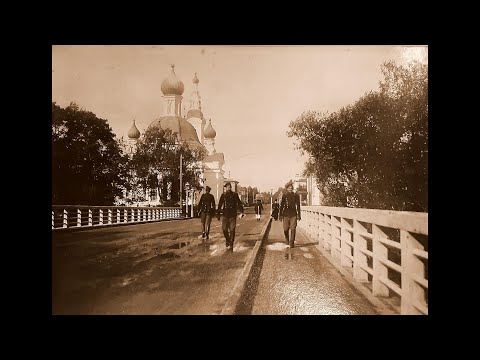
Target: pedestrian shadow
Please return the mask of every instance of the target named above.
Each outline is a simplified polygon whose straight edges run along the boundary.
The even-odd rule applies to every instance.
[[[319,245],[319,244],[318,240],[317,242],[304,243],[300,244],[295,243],[295,247],[304,247],[308,246]]]

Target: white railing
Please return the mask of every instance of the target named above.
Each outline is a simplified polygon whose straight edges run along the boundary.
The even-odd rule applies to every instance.
[[[401,299],[400,314],[428,314],[428,213],[377,210],[316,206],[304,206],[302,210],[302,220],[297,224],[313,241],[318,241],[318,246],[329,253],[335,262],[352,271],[354,279],[367,285],[372,292],[374,296],[389,297],[396,293]]]
[[[127,223],[152,222],[167,219],[177,219],[182,218],[182,212],[180,207],[134,207],[112,206],[54,205],[52,207],[52,229],[58,229],[99,226]]]

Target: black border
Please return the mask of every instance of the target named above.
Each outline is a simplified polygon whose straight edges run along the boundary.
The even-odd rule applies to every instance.
[[[439,54],[431,35],[432,30],[425,24],[408,27],[409,22],[404,20],[394,33],[382,31],[388,25],[395,27],[395,20],[387,17],[369,24],[368,19],[361,19],[349,27],[344,24],[350,20],[341,18],[341,13],[329,14],[322,12],[316,21],[299,19],[297,24],[289,18],[278,19],[271,13],[270,23],[259,17],[252,17],[230,22],[204,19],[195,27],[195,19],[183,32],[176,30],[186,23],[190,24],[188,18],[175,24],[163,22],[165,15],[141,27],[134,23],[124,24],[122,28],[113,27],[100,34],[95,25],[98,18],[88,19],[81,23],[72,22],[65,18],[51,24],[47,35],[27,49],[22,67],[26,70],[30,96],[28,100],[32,109],[28,131],[33,135],[31,148],[38,157],[36,169],[23,186],[35,194],[35,204],[42,204],[37,211],[43,214],[34,220],[40,222],[29,238],[28,248],[33,245],[33,265],[27,273],[30,278],[35,273],[35,280],[29,282],[28,292],[33,295],[26,303],[48,317],[58,332],[66,334],[74,328],[79,327],[92,333],[96,327],[109,327],[108,331],[129,328],[128,335],[139,326],[147,328],[154,334],[190,330],[187,332],[201,339],[204,324],[209,322],[215,330],[215,337],[219,334],[231,339],[234,334],[223,330],[225,326],[234,329],[240,325],[258,336],[263,326],[258,326],[261,320],[279,331],[275,335],[288,337],[285,333],[291,331],[297,339],[306,336],[301,334],[302,329],[317,329],[318,333],[311,336],[314,341],[340,330],[336,337],[342,337],[343,332],[354,334],[369,322],[379,338],[387,328],[392,335],[402,333],[393,329],[404,325],[407,332],[393,341],[401,343],[406,336],[413,339],[424,335],[424,326],[441,309],[439,294],[435,294],[437,270],[430,268],[429,305],[430,315],[422,317],[385,317],[333,316],[327,317],[305,316],[254,316],[213,317],[207,316],[118,317],[114,316],[100,317],[51,316],[51,230],[49,226],[51,206],[51,122],[51,90],[52,44],[188,44],[195,45],[246,44],[329,45],[333,44],[358,45],[416,44],[429,46],[429,120],[430,148],[440,146],[441,136],[437,135],[439,128],[436,117],[440,115],[435,87],[438,75],[435,71]],[[434,151],[429,151],[429,221],[433,239],[438,239],[434,224],[440,212],[432,181],[437,159]],[[441,250],[439,241],[435,241],[428,252],[433,252],[428,265],[436,264]],[[338,22],[331,26],[323,19],[332,15]]]

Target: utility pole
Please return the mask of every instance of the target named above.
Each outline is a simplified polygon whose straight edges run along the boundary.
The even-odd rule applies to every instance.
[[[182,172],[183,160],[183,156],[184,155],[180,154],[180,192],[180,205],[182,214],[183,216],[183,210],[182,193],[183,189],[182,180]]]

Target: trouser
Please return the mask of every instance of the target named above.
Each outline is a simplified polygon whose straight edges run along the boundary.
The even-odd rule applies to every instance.
[[[297,216],[292,216],[290,217],[284,216],[283,221],[283,225],[285,240],[287,244],[289,244],[292,248],[294,245],[296,232],[297,220]],[[289,231],[290,229],[290,233],[289,235]]]
[[[234,241],[235,237],[236,219],[236,216],[230,217],[223,216],[222,219],[222,229],[224,236],[226,240],[226,246],[233,246]]]
[[[205,232],[208,237],[210,230],[210,226],[212,219],[212,215],[208,212],[202,211],[201,213],[201,217],[202,231],[204,234]]]

